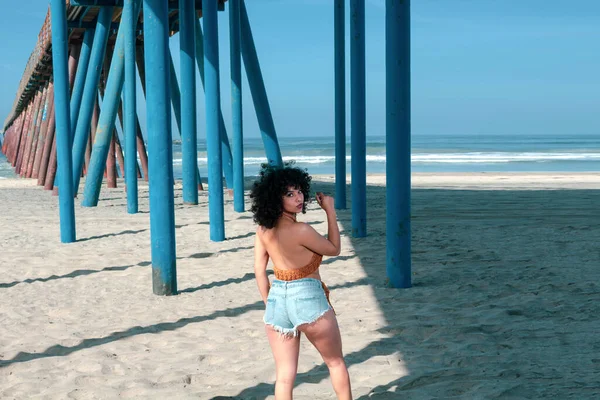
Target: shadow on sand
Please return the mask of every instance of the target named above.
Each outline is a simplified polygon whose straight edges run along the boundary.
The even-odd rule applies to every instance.
[[[409,289],[392,289],[386,285],[385,212],[385,187],[369,185],[367,193],[368,215],[368,237],[350,239],[367,277],[335,288],[370,284],[386,322],[378,331],[384,338],[375,340],[360,350],[345,355],[349,368],[378,356],[388,359],[390,374],[398,377],[370,389],[370,393],[359,398],[395,399],[433,396],[437,398],[473,398],[483,394],[495,398],[529,398],[556,394],[591,393],[593,387],[574,388],[566,377],[557,387],[548,388],[548,379],[560,379],[556,372],[562,363],[538,369],[535,376],[520,371],[520,365],[540,360],[539,350],[548,347],[548,335],[530,331],[550,315],[529,313],[526,309],[551,309],[556,306],[555,294],[572,299],[571,304],[590,304],[581,315],[554,323],[577,323],[575,330],[589,333],[580,337],[581,343],[571,342],[573,376],[588,376],[582,381],[593,382],[593,371],[583,365],[593,365],[591,349],[599,347],[593,341],[595,313],[600,312],[600,306],[589,303],[591,294],[600,292],[597,284],[600,272],[594,277],[578,277],[576,268],[567,272],[548,249],[560,246],[560,238],[569,233],[575,238],[561,250],[573,252],[587,246],[592,250],[593,242],[583,244],[576,239],[585,237],[588,230],[600,230],[600,217],[596,209],[600,201],[600,191],[584,190],[538,190],[534,191],[488,190],[413,189],[411,214],[413,287]],[[233,399],[265,399],[275,391],[273,383],[260,383],[239,392]],[[319,382],[328,378],[327,368],[322,364],[297,376],[296,385]],[[543,291],[545,276],[564,273],[571,282],[568,286]],[[351,232],[350,189],[348,185],[348,209],[338,211],[338,219],[345,232]],[[540,229],[540,234],[531,236],[535,243],[524,248],[518,239],[523,229]],[[334,183],[315,182],[313,190],[334,193]],[[526,269],[507,268],[512,262],[526,262]],[[572,198],[579,198],[579,209],[573,211]],[[536,288],[543,288],[534,295],[522,297]],[[494,382],[491,386],[480,386],[481,381]],[[529,337],[525,344],[514,338]],[[335,262],[336,258],[330,258],[324,264]],[[348,259],[355,256],[342,256],[336,259]],[[507,238],[500,244],[498,238]]]
[[[600,202],[600,191],[584,190],[472,190],[412,189],[412,254],[413,288],[400,290],[387,287],[385,268],[385,187],[369,185],[368,190],[368,237],[359,239],[351,238],[354,255],[328,259],[324,264],[357,257],[367,277],[331,287],[334,294],[337,289],[366,285],[371,286],[385,323],[373,334],[376,338],[363,348],[346,354],[347,364],[352,367],[378,356],[389,362],[389,381],[370,388],[370,393],[360,398],[450,398],[567,398],[575,393],[584,398],[598,388],[589,386],[598,366],[597,319],[600,308],[598,283],[599,279],[597,238],[600,225],[597,207]],[[204,315],[142,327],[134,327],[99,338],[91,338],[69,347],[54,345],[40,353],[20,352],[12,360],[0,360],[0,367],[46,357],[61,356],[135,335],[174,330],[187,325],[222,317],[231,318],[252,310],[263,310],[261,301]],[[273,383],[260,383],[242,390],[234,397],[216,396],[212,398],[265,399],[273,394]],[[297,376],[296,385],[320,382],[328,378],[327,368],[322,364]],[[253,280],[253,273],[182,290],[186,293]],[[79,270],[63,276],[27,280],[22,282],[46,281],[132,267],[122,266],[97,270]],[[349,209],[338,211],[338,218],[344,232],[351,232],[351,215]],[[334,193],[334,184],[315,182],[314,190]],[[212,253],[197,253],[187,257],[194,258],[212,257]],[[23,282],[0,283],[6,289]],[[579,261],[579,265],[570,265],[568,255]],[[596,275],[582,276],[583,267]],[[561,275],[560,285],[553,277]],[[538,367],[522,369],[523,364]],[[559,367],[569,365],[568,371]]]

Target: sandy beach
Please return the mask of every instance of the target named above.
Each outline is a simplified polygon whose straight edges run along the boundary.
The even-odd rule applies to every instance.
[[[350,208],[338,212],[343,248],[340,256],[326,258],[320,272],[331,289],[331,299],[338,316],[355,399],[600,399],[600,174],[561,173],[414,174],[413,178],[412,213],[413,288],[401,290],[385,287],[385,176],[373,175],[368,178],[368,238],[352,239]],[[125,398],[152,399],[272,399],[275,370],[262,322],[263,306],[253,276],[253,244],[255,227],[249,212],[235,214],[230,197],[225,196],[226,242],[214,243],[209,240],[207,192],[201,192],[199,206],[183,205],[180,181],[175,188],[178,296],[162,297],[152,294],[147,184],[140,182],[140,214],[128,215],[122,180],[116,190],[103,188],[98,208],[83,208],[76,201],[77,243],[60,244],[57,198],[35,185],[35,180],[1,179],[0,184],[0,399],[102,399]],[[295,399],[335,399],[326,368],[315,349],[303,339]],[[326,230],[323,213],[314,202],[302,218],[324,234]],[[333,192],[333,176],[315,177],[315,189]]]

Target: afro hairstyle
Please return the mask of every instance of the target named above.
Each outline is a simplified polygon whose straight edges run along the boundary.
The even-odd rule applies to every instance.
[[[266,164],[262,164],[258,180],[254,182],[250,195],[252,202],[251,211],[253,214],[253,218],[256,223],[268,229],[273,228],[283,212],[283,198],[290,187],[300,190],[304,196],[304,201],[302,213],[306,213],[306,207],[309,200],[311,180],[311,177],[306,170],[293,166],[294,162],[290,161],[285,163],[283,167],[277,167]]]

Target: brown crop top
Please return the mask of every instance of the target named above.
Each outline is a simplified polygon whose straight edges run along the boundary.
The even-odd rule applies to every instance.
[[[296,269],[290,270],[286,270],[278,269],[275,265],[273,268],[276,279],[284,281],[289,281],[306,278],[313,273],[317,271],[321,264],[323,256],[313,252],[313,256],[307,265],[303,267]],[[330,291],[326,284],[321,281],[323,289],[325,293],[328,302],[332,308],[331,303],[329,296]]]

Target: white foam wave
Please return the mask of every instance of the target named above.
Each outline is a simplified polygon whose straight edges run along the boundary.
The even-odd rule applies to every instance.
[[[542,162],[565,161],[600,161],[600,153],[572,153],[568,152],[562,153],[532,152],[471,152],[467,153],[422,153],[412,154],[411,159],[412,163],[425,164],[474,164],[483,163],[487,164],[519,162]],[[335,156],[287,156],[283,157],[283,161],[295,161],[299,164],[326,164],[335,162]],[[247,157],[243,159],[245,165],[259,165],[268,161],[265,157]],[[366,161],[370,163],[386,163],[386,155],[366,155]],[[199,165],[207,165],[207,157],[201,157],[197,159]],[[174,165],[182,165],[182,160],[179,158],[174,159]],[[346,156],[346,161],[351,162],[351,156]]]
[[[420,163],[455,163],[459,164],[478,163],[499,163],[522,162],[541,162],[564,161],[589,161],[600,160],[600,153],[553,153],[531,152],[512,153],[508,152],[474,152],[470,153],[423,154],[413,154],[411,158],[413,162]]]

